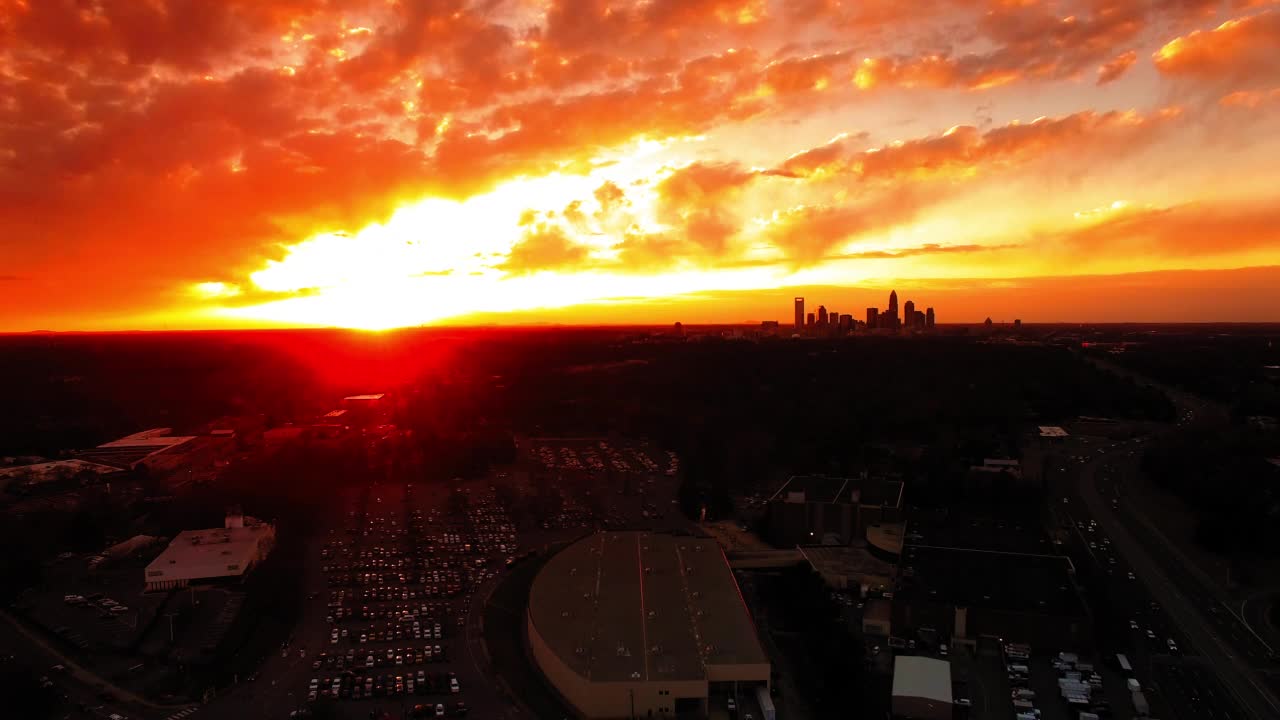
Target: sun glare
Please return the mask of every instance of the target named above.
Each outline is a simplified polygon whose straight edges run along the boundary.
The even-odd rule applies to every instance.
[[[558,218],[574,234],[573,241],[590,248],[591,256],[605,262],[616,255],[615,238],[575,230],[563,211],[569,202],[581,199],[580,211],[588,215],[600,209],[592,194],[607,180],[627,187],[636,230],[655,233],[665,228],[653,219],[652,181],[688,162],[679,155],[680,145],[703,141],[702,137],[666,139],[639,138],[624,149],[594,158],[595,169],[583,175],[556,174],[508,181],[491,192],[460,201],[429,197],[399,209],[383,224],[372,224],[355,233],[325,232],[286,248],[284,257],[249,275],[257,290],[294,296],[255,305],[217,308],[218,316],[282,323],[335,326],[376,330],[429,323],[460,316],[560,307],[619,298],[655,298],[710,289],[745,289],[777,286],[783,274],[762,268],[710,271],[688,269],[655,276],[602,271],[519,273],[503,266],[527,229],[521,224],[531,210],[540,218]],[[214,299],[228,296],[222,283],[200,283],[201,296]]]

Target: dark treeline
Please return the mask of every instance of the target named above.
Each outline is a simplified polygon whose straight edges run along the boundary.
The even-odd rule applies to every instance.
[[[547,434],[618,434],[649,437],[682,455],[686,476],[697,478],[721,506],[726,493],[772,483],[781,472],[847,473],[882,463],[886,447],[916,449],[913,469],[920,475],[954,476],[983,455],[1016,453],[1018,440],[1034,423],[1069,419],[1082,414],[1165,420],[1172,416],[1172,406],[1158,393],[1089,366],[1067,352],[1055,348],[981,344],[963,339],[858,339],[850,341],[749,343],[713,341],[700,343],[636,345],[600,342],[587,336],[553,341],[528,335],[468,348],[473,354],[466,367],[477,380],[454,393],[464,397],[470,415],[517,430]]]
[[[1268,332],[1178,333],[1144,334],[1122,353],[1106,356],[1112,361],[1154,379],[1226,405],[1238,417],[1257,415],[1280,416],[1280,330]]]
[[[1280,437],[1238,426],[1227,433],[1218,427],[1194,427],[1179,430],[1151,444],[1143,457],[1142,470],[1158,486],[1181,498],[1199,519],[1195,540],[1208,549],[1227,556],[1243,552],[1280,557],[1280,469],[1265,458],[1280,455]]]

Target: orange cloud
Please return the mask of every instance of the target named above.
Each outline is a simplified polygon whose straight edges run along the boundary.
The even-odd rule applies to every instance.
[[[588,248],[574,242],[559,227],[542,225],[525,233],[523,239],[512,247],[509,255],[500,268],[512,274],[523,274],[546,270],[560,270],[571,269],[582,265],[586,262],[589,252]]]
[[[545,199],[487,255],[513,276],[551,267],[656,273],[665,268],[708,270],[756,260],[768,249],[792,265],[821,262],[842,241],[908,223],[989,177],[1033,187],[1050,160],[1056,172],[1123,165],[1133,149],[1166,138],[1174,113],[1094,111],[1093,83],[1073,83],[1096,70],[1098,85],[1120,78],[1150,46],[1152,30],[1183,34],[1152,56],[1161,75],[1205,86],[1220,108],[1271,109],[1280,80],[1276,11],[1259,11],[1211,30],[1187,31],[1217,21],[1218,2],[940,0],[904,10],[891,0],[658,0],[633,4],[604,0],[387,2],[383,0],[99,0],[0,0],[0,274],[0,328],[34,305],[59,318],[94,312],[117,316],[192,303],[187,284],[212,281],[243,289],[228,304],[276,299],[246,285],[246,274],[319,232],[358,231],[425,197],[466,199],[518,178],[593,174],[638,140],[706,136],[698,146],[662,142],[662,171],[574,186],[575,197]],[[985,89],[1010,83],[1053,83],[1055,118],[991,128],[972,120],[972,102],[950,89]],[[1239,113],[1201,107],[1193,121],[1215,134],[1228,127],[1249,143]],[[1212,167],[1224,157],[1192,143],[1177,146],[1191,167]],[[857,87],[916,87],[905,107],[894,95],[859,92]],[[905,121],[920,136],[868,150],[869,139],[898,136]],[[848,121],[871,131],[816,145]],[[1029,94],[1001,112],[1024,112],[1042,96]],[[1228,2],[1236,15],[1275,3]],[[1146,170],[1134,165],[1128,181],[1144,185]],[[810,148],[782,161],[788,147]]]
[[[1119,55],[1100,66],[1098,71],[1097,84],[1104,85],[1119,79],[1130,69],[1137,59],[1137,51],[1130,50]]]
[[[1236,91],[1223,96],[1219,101],[1222,106],[1251,109],[1256,109],[1268,104],[1280,102],[1280,88],[1273,88],[1268,90]]]
[[[792,156],[777,169],[780,174],[804,178],[843,173],[864,180],[897,180],[906,176],[923,177],[939,175],[963,176],[1043,158],[1052,154],[1074,155],[1134,147],[1152,139],[1179,116],[1176,108],[1144,115],[1133,111],[1100,113],[1087,111],[1058,118],[1041,118],[1029,123],[1016,122],[984,132],[973,126],[958,126],[938,135],[906,141],[871,150],[850,152],[847,139],[841,138],[826,145]]]
[[[1280,44],[1280,12],[1268,11],[1255,15],[1228,21],[1209,31],[1200,30],[1175,38],[1164,45],[1152,55],[1156,68],[1167,76],[1192,80],[1214,85],[1231,84],[1273,84],[1280,79],[1280,53],[1276,49]]]
[[[1102,220],[1082,227],[1051,233],[1041,239],[1049,246],[1065,247],[1071,254],[1085,253],[1097,257],[1113,256],[1117,254],[1151,253],[1189,258],[1224,255],[1280,246],[1280,207],[1272,202],[1258,205],[1212,205],[1192,203],[1168,207],[1130,207],[1105,216]]]
[[[997,2],[991,4],[978,22],[978,32],[994,49],[957,55],[945,50],[914,55],[869,57],[862,62],[854,76],[855,85],[864,90],[886,85],[917,88],[960,87],[975,90],[984,90],[1028,79],[1051,80],[1070,78],[1110,57],[1116,46],[1132,42],[1146,25],[1145,12],[1140,4],[1121,0],[1095,3],[1090,13],[1083,15],[1062,15],[1054,4],[1033,2]]]

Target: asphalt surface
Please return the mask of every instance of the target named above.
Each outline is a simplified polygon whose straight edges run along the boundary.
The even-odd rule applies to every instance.
[[[152,703],[112,685],[68,658],[55,648],[7,615],[0,622],[0,646],[13,653],[19,662],[40,673],[46,673],[60,695],[64,696],[66,718],[108,718],[114,713],[126,718],[163,717],[185,710],[185,706],[167,707]],[[67,669],[61,673],[50,669],[57,664]]]
[[[1213,589],[1205,586],[1191,564],[1180,558],[1167,542],[1153,534],[1138,508],[1124,498],[1125,480],[1136,474],[1142,440],[1103,442],[1090,447],[1073,441],[1067,457],[1056,459],[1067,467],[1063,477],[1072,487],[1059,511],[1068,515],[1091,560],[1108,574],[1117,606],[1130,609],[1138,629],[1134,631],[1135,669],[1166,696],[1152,702],[1178,718],[1280,718],[1280,704],[1267,684],[1275,668],[1267,647]],[[1219,410],[1179,392],[1152,384],[1166,392],[1179,408],[1179,425],[1201,422],[1204,414],[1216,414]]]

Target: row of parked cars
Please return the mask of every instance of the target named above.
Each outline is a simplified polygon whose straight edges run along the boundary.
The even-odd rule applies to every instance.
[[[359,670],[348,670],[338,675],[311,678],[308,687],[308,701],[315,701],[321,698],[336,698],[357,700],[366,697],[391,697],[405,695],[458,695],[462,690],[455,673],[450,672],[408,671],[402,674],[380,673],[365,673]]]
[[[100,593],[94,593],[86,596],[75,594],[65,595],[63,599],[66,604],[79,607],[95,608],[100,610],[102,614],[109,616],[122,614],[130,610],[127,606],[104,596]]]

